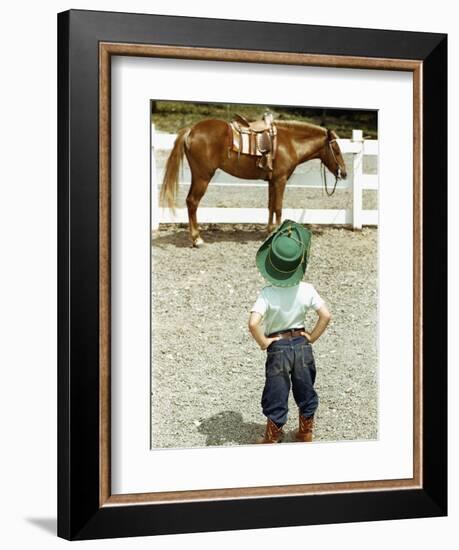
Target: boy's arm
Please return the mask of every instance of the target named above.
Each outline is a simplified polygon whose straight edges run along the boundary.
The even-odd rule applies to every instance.
[[[248,325],[249,326],[249,330],[252,336],[258,344],[263,351],[274,341],[279,339],[279,337],[275,337],[269,338],[265,336],[261,325],[262,315],[257,312],[251,312]]]
[[[315,326],[311,333],[305,332],[301,333],[312,343],[315,342],[322,334],[325,330],[331,318],[330,312],[326,306],[324,304],[315,311],[319,315]]]

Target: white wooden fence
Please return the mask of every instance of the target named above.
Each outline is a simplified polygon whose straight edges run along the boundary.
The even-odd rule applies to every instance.
[[[353,174],[352,181],[339,182],[340,188],[351,188],[352,194],[352,209],[338,209],[284,208],[281,216],[305,224],[350,225],[355,229],[361,229],[363,225],[378,225],[378,210],[362,210],[362,190],[378,190],[378,176],[363,174],[363,155],[378,155],[378,140],[363,140],[362,130],[353,130],[352,139],[339,139],[338,143],[343,154],[352,153]],[[152,126],[152,227],[157,230],[159,223],[188,223],[188,217],[186,208],[176,209],[175,214],[169,209],[160,207],[158,203],[158,187],[155,151],[161,150],[170,151],[177,135],[171,134],[157,133]],[[267,223],[267,208],[245,208],[203,207],[198,209],[198,218],[200,223]],[[211,186],[234,187],[240,186],[249,187],[263,187],[267,189],[267,182],[246,182],[242,183],[232,182],[211,182]],[[289,188],[296,187],[304,189],[304,185],[291,184],[287,184]],[[190,182],[180,182],[188,186]]]

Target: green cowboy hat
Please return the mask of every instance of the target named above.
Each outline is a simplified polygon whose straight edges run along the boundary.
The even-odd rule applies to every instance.
[[[306,270],[308,260],[312,233],[302,225],[290,220],[285,220],[277,229],[272,232],[262,244],[257,252],[256,259],[256,263],[259,270],[263,277],[269,282],[276,286],[286,287],[293,286],[299,283],[302,279]]]

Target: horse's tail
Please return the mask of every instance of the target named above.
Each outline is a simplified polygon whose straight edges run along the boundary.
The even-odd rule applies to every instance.
[[[160,203],[163,207],[166,205],[173,210],[175,209],[176,195],[177,197],[179,182],[179,172],[184,153],[185,141],[189,131],[189,128],[182,128],[178,133],[172,150],[169,156],[166,164],[166,168],[160,192]]]

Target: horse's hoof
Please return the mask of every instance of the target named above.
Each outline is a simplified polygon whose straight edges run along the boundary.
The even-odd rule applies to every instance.
[[[204,244],[204,243],[203,239],[199,237],[193,241],[193,247],[199,248],[203,246]]]

